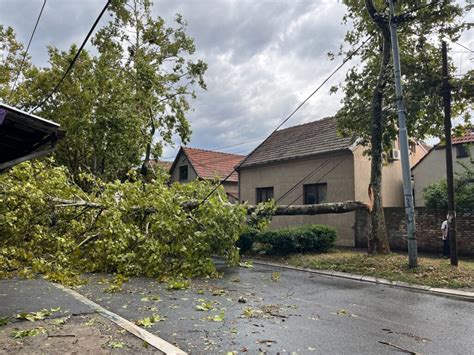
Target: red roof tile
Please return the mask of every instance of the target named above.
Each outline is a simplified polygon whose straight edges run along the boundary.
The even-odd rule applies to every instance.
[[[461,144],[474,142],[474,131],[471,132],[461,137],[452,137],[452,144]]]
[[[223,179],[229,175],[233,171],[235,166],[239,164],[245,156],[207,150],[186,147],[182,147],[182,150],[189,160],[199,177],[203,179],[212,179],[216,178]],[[238,175],[235,171],[226,181],[237,182],[238,180]]]
[[[167,161],[154,159],[149,161],[150,165],[154,166],[158,166],[162,168],[167,171],[169,171],[173,163],[172,161]]]

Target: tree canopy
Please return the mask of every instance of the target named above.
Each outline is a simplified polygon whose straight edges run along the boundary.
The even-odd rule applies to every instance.
[[[345,40],[346,45],[341,46],[340,55],[351,53],[365,38],[372,38],[358,53],[360,62],[348,71],[345,82],[339,87],[333,87],[332,92],[342,89],[344,96],[341,109],[337,112],[338,126],[341,133],[364,145],[371,154],[371,168],[370,193],[373,203],[371,216],[372,224],[372,232],[369,238],[369,252],[388,252],[389,248],[383,215],[382,180],[383,151],[391,148],[398,133],[398,125],[391,54],[391,43],[389,25],[390,18],[386,2],[382,0],[365,0],[365,7],[357,0],[344,0],[348,10],[342,22],[353,24],[352,28],[346,33]],[[400,1],[396,2],[396,16],[405,104],[407,129],[411,138],[420,139],[430,135],[439,136],[443,126],[443,116],[441,92],[441,53],[439,45],[441,39],[457,40],[466,26],[461,20],[465,9],[452,0],[433,2],[427,0],[413,1]],[[452,114],[456,116],[464,112],[471,98],[464,94],[463,81],[459,81],[453,96]]]
[[[196,97],[195,88],[206,88],[203,76],[208,66],[202,61],[194,59],[195,48],[193,39],[186,34],[186,22],[180,15],[176,15],[174,24],[168,27],[162,17],[154,17],[151,12],[152,4],[149,0],[118,0],[111,3],[109,10],[112,19],[96,33],[92,40],[93,50],[83,50],[70,73],[53,96],[36,113],[59,123],[66,132],[66,136],[58,145],[56,156],[57,163],[67,166],[75,176],[81,171],[88,171],[107,180],[123,179],[130,168],[161,155],[163,143],[172,143],[173,134],[177,134],[184,143],[190,140],[191,130],[185,114],[190,110],[189,99]],[[64,73],[78,50],[74,44],[65,52],[53,47],[48,48],[50,66],[45,68],[32,67],[27,56],[20,84],[8,102],[26,109],[32,109],[48,95]],[[19,70],[24,47],[16,41],[14,30],[1,27],[0,32],[0,43],[2,50],[8,52],[8,56],[0,62],[0,88],[2,97],[8,98],[16,74]]]
[[[465,9],[452,0],[442,1],[428,6],[432,1],[397,1],[397,14],[407,14],[400,18],[400,23],[398,27],[401,65],[408,132],[412,138],[422,139],[429,135],[441,137],[443,128],[443,117],[441,90],[441,58],[440,43],[442,39],[456,41],[467,26],[462,20]],[[340,131],[344,134],[360,140],[369,147],[371,142],[371,116],[366,114],[370,111],[372,90],[379,74],[381,42],[377,25],[372,21],[366,8],[361,6],[359,0],[344,0],[348,10],[343,20],[346,23],[352,23],[355,27],[348,31],[345,38],[346,45],[341,48],[341,54],[349,52],[365,38],[372,35],[373,39],[360,53],[361,64],[356,65],[349,70],[344,83],[334,90],[342,89],[344,93],[341,110],[337,114]],[[393,75],[391,66],[385,76],[390,85],[385,85],[383,92],[386,102],[383,108],[384,131],[383,142],[386,149],[390,148],[393,141],[397,136],[397,119]],[[465,78],[452,78],[452,84],[455,89],[453,97],[452,114],[455,117],[465,113],[471,99],[466,94],[468,83]],[[377,11],[383,15],[387,12],[385,1],[374,1]],[[451,69],[454,68],[451,60]],[[466,76],[472,76],[471,72]]]

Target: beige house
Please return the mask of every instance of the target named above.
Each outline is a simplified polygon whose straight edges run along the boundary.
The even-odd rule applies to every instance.
[[[222,183],[230,202],[234,203],[238,201],[238,174],[234,171],[234,167],[238,165],[244,158],[244,156],[195,148],[181,147],[170,169],[171,182],[177,182],[186,183],[197,179],[208,180],[217,180],[221,181],[228,177],[226,181]]]
[[[331,117],[277,131],[251,153],[239,169],[239,196],[241,202],[248,201],[251,205],[274,197],[278,204],[308,204],[354,200],[368,202],[368,187],[370,179],[370,159],[363,154],[365,148],[351,143],[350,139],[341,137],[336,133],[336,119]],[[355,212],[350,213],[310,216],[278,216],[273,219],[270,227],[277,228],[289,226],[311,224],[326,224],[336,227],[338,234],[337,244],[343,246],[355,246]],[[401,165],[397,148],[390,152],[383,170],[383,201],[385,206],[403,206],[403,191]],[[412,143],[410,149],[413,164],[428,152],[422,144]]]
[[[439,144],[431,149],[417,164],[412,167],[412,175],[414,179],[414,190],[415,206],[420,207],[425,206],[425,202],[423,196],[423,190],[430,185],[438,182],[446,178],[446,155],[445,146]],[[462,137],[452,137],[452,145],[453,167],[454,173],[462,173],[464,170],[463,164],[474,169],[474,131]]]

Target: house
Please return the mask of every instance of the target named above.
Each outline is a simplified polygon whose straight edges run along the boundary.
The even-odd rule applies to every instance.
[[[57,141],[64,136],[64,132],[60,130],[59,124],[42,118],[2,103],[0,103],[0,172],[5,171],[17,164],[32,159],[44,156],[53,152],[55,149]]]
[[[368,202],[368,187],[370,180],[371,163],[368,156],[364,155],[364,147],[351,143],[351,139],[339,136],[336,129],[336,118],[331,117],[276,131],[250,154],[239,168],[239,196],[241,202],[247,201],[253,204],[273,198],[280,204],[313,204],[354,200]],[[311,216],[275,216],[271,224],[272,228],[319,223],[334,226],[338,234],[337,244],[343,246],[355,246],[355,212],[341,214],[334,214]],[[403,184],[399,149],[393,149],[388,156],[383,171],[383,206],[403,206]],[[421,144],[411,142],[410,147],[412,162],[417,162],[427,151]],[[393,145],[397,147],[397,141]]]
[[[446,161],[445,146],[442,144],[438,144],[431,149],[417,164],[412,167],[412,175],[414,179],[414,189],[415,207],[421,207],[426,205],[423,197],[423,190],[430,185],[438,182],[446,178]],[[474,131],[472,131],[461,137],[452,137],[452,145],[453,167],[454,173],[460,173],[464,171],[463,165],[474,169]]]
[[[167,172],[169,172],[171,167],[173,163],[172,161],[161,160],[157,159],[153,159],[149,161],[149,165],[153,168],[159,168]]]
[[[217,180],[221,181],[228,177],[228,179],[222,183],[230,202],[234,203],[238,201],[238,174],[234,171],[234,167],[238,165],[245,157],[241,155],[239,155],[187,147],[181,147],[170,169],[171,182],[178,182],[185,183],[196,179],[209,180]]]

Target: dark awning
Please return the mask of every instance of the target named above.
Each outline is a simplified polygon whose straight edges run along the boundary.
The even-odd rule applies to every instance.
[[[63,132],[59,129],[60,125],[56,123],[4,104],[0,102],[0,172],[24,161],[46,155],[54,151],[57,140],[63,136]]]

